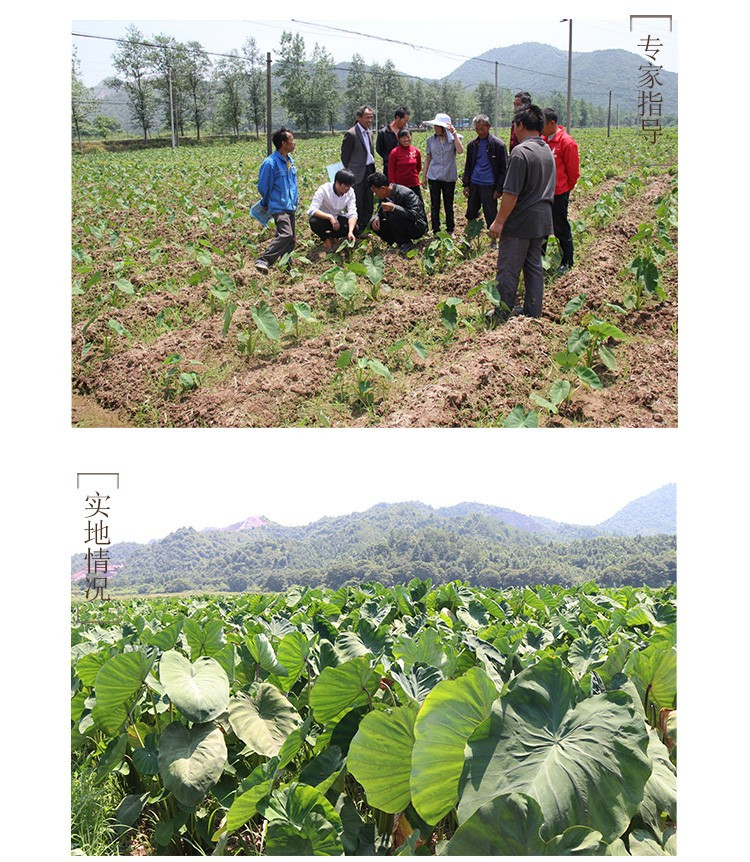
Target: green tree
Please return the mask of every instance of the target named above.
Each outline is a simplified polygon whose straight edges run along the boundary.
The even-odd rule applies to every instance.
[[[257,138],[259,135],[259,129],[262,124],[265,130],[265,96],[266,98],[265,87],[264,60],[254,38],[250,37],[246,39],[242,49],[246,65],[248,101],[248,111],[250,124],[254,125]]]
[[[71,101],[72,130],[76,136],[80,149],[82,149],[82,143],[81,139],[84,128],[93,109],[93,96],[80,78],[80,62],[74,47],[72,62]]]
[[[426,91],[424,82],[420,79],[416,78],[411,80],[407,85],[407,96],[406,103],[412,113],[411,125],[417,125],[426,119],[430,119],[435,115],[430,113],[426,103]]]
[[[487,81],[482,81],[476,87],[474,91],[475,102],[477,110],[473,114],[485,114],[490,117],[493,117],[495,112],[495,89],[494,85]]]
[[[119,121],[114,117],[102,115],[98,115],[95,119],[93,125],[94,131],[98,137],[105,139],[112,133],[121,131],[121,127]]]
[[[245,86],[245,63],[236,49],[232,49],[229,56],[222,57],[214,68],[214,75],[219,94],[216,117],[219,128],[230,131],[235,137],[239,136],[240,128],[245,108],[244,94]]]
[[[345,125],[349,126],[355,122],[356,110],[366,101],[368,85],[368,75],[364,59],[360,54],[354,54],[348,71],[344,96],[344,102],[343,106]]]
[[[190,115],[196,130],[196,138],[200,141],[200,131],[207,118],[209,109],[211,92],[208,79],[211,71],[211,63],[208,53],[198,41],[191,41],[185,44],[184,54],[179,65],[178,75],[182,82],[182,90],[186,95],[190,105]]]
[[[398,72],[392,60],[388,59],[382,67],[378,67],[377,91],[380,125],[384,125],[392,119],[397,108],[401,107],[405,99],[404,79]]]
[[[315,97],[320,103],[321,121],[328,125],[329,130],[333,133],[340,108],[340,90],[338,78],[335,71],[333,57],[326,52],[325,48],[321,47],[316,44],[312,59],[312,90]]]
[[[165,119],[165,126],[171,135],[173,129],[176,136],[178,130],[183,124],[178,118],[184,115],[185,100],[182,94],[182,80],[177,74],[177,70],[184,61],[185,55],[184,46],[177,42],[174,37],[162,34],[158,34],[151,40],[153,44],[149,54],[152,68],[155,74],[154,83],[160,93]]]
[[[322,123],[323,107],[320,95],[314,92],[311,64],[306,62],[305,44],[302,36],[283,31],[279,49],[280,59],[277,65],[277,75],[281,80],[280,101],[294,123],[302,126],[308,133],[313,125]]]
[[[153,128],[155,112],[158,104],[157,91],[150,77],[151,71],[151,50],[144,42],[142,32],[132,24],[126,28],[126,38],[120,41],[119,47],[112,56],[113,64],[120,77],[108,80],[107,83],[114,88],[124,92],[129,103],[133,120],[138,123],[143,132],[143,140],[147,141],[150,130]]]

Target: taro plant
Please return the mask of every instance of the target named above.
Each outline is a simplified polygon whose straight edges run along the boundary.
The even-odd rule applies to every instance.
[[[283,325],[285,333],[294,332],[295,340],[299,341],[299,322],[302,320],[308,323],[315,323],[316,319],[312,314],[309,304],[305,302],[289,302],[284,304],[284,308],[287,312],[283,320]]]
[[[491,306],[491,310],[498,310],[510,315],[510,310],[505,302],[501,298],[497,286],[497,279],[492,279],[483,282],[469,290],[467,297],[471,297],[478,295],[480,299],[480,314],[481,322],[485,323],[490,328],[494,327],[495,320],[494,316],[490,316],[486,306]]]
[[[538,422],[539,416],[537,411],[533,410],[527,411],[521,406],[517,406],[512,409],[510,413],[503,423],[503,427],[508,428],[534,428],[538,427]]]
[[[612,349],[607,345],[608,340],[625,341],[628,337],[622,330],[610,323],[591,317],[583,326],[575,327],[568,338],[566,349],[553,355],[553,359],[562,370],[573,371],[582,382],[595,389],[604,388],[601,380],[595,369],[599,364],[611,371],[617,370],[617,361]],[[570,302],[578,302],[579,297]]]
[[[271,309],[263,299],[251,310],[252,323],[249,321],[245,329],[240,331],[238,338],[238,345],[240,353],[254,354],[262,334],[272,345],[280,341],[280,328],[278,320]]]
[[[412,353],[414,353],[423,360],[427,358],[427,350],[423,343],[417,340],[411,341],[403,337],[387,348],[386,352],[392,362],[408,371],[414,370],[414,362],[412,358]]]
[[[458,307],[463,300],[453,297],[440,302],[437,306],[442,324],[448,332],[448,338],[453,338],[459,321],[458,312]]]
[[[430,242],[420,260],[421,269],[423,273],[430,275],[436,272],[442,272],[447,268],[448,264],[456,249],[456,245],[452,237],[446,231],[442,230],[437,234],[435,239]]]
[[[183,357],[178,353],[172,353],[163,361],[164,369],[162,383],[165,399],[178,399],[186,393],[199,387],[201,380],[197,371],[185,370],[183,366]],[[202,365],[198,360],[189,360],[188,365]]]
[[[347,349],[340,354],[336,364],[340,372],[336,376],[342,384],[341,393],[342,400],[346,399],[343,387],[345,372],[352,367],[354,372],[353,398],[354,404],[360,406],[369,411],[373,408],[376,391],[375,386],[375,376],[380,377],[389,381],[393,379],[390,371],[383,363],[376,359],[358,355]]]

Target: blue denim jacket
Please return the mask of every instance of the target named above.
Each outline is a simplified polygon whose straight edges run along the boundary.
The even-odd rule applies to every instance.
[[[260,167],[257,186],[262,196],[262,203],[271,213],[280,212],[295,212],[298,202],[297,172],[291,157],[286,158],[277,149],[263,161]]]

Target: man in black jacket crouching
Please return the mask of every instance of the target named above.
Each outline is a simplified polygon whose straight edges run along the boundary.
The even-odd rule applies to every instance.
[[[423,203],[419,197],[407,187],[390,182],[383,173],[377,172],[368,177],[369,186],[381,202],[377,213],[370,223],[372,230],[380,236],[386,243],[399,245],[401,251],[405,253],[413,248],[413,241],[423,236],[427,230],[427,220]]]

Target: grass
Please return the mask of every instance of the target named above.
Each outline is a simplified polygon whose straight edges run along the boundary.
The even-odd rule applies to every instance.
[[[116,855],[119,838],[115,831],[113,813],[119,803],[122,794],[118,789],[115,776],[110,774],[102,781],[97,784],[95,767],[88,757],[73,767],[71,790],[71,850],[73,855],[99,856],[104,855]]]

